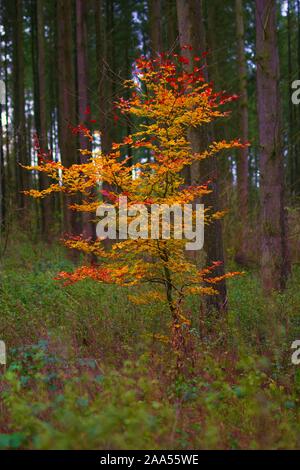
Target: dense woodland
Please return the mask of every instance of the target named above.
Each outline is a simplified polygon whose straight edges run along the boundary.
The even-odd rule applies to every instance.
[[[0,119],[0,221],[1,229],[0,339],[7,344],[8,362],[0,382],[1,407],[0,424],[0,448],[58,449],[190,449],[230,449],[299,448],[300,442],[300,370],[291,361],[293,341],[300,339],[299,307],[300,255],[300,105],[292,97],[300,87],[295,81],[300,79],[300,0],[0,0],[0,79],[3,83]],[[156,156],[151,146],[132,146],[130,137],[139,129],[141,116],[149,126],[147,114],[131,118],[118,112],[117,101],[131,99],[127,83],[135,74],[136,58],[164,65],[170,56],[179,59],[182,80],[200,70],[204,81],[217,92],[228,93],[225,106],[229,114],[204,125],[192,125],[184,132],[192,155],[203,153],[214,141],[235,142],[209,158],[197,159],[179,171],[184,181],[182,192],[207,184],[201,200],[213,213],[226,212],[205,227],[204,250],[192,256],[198,269],[213,265],[218,290],[198,296],[186,295],[181,311],[175,309],[172,295],[176,295],[168,270],[169,254],[162,258],[165,278],[150,294],[146,285],[95,282],[98,247],[78,254],[71,242],[67,251],[60,241],[66,235],[96,241],[93,217],[80,210],[70,210],[70,204],[82,204],[82,195],[55,190],[51,196],[30,198],[26,191],[41,195],[51,184],[51,171],[38,171],[44,161],[56,168],[86,165],[94,151],[111,156],[116,143],[123,142],[120,166],[154,164]],[[81,272],[79,265],[90,266],[90,274],[71,278],[80,282],[64,286],[56,278],[59,272]],[[118,190],[104,176],[98,197],[89,186],[89,193],[99,201]],[[182,271],[190,271],[191,261],[182,262]],[[155,302],[163,289],[167,300]],[[137,251],[147,261],[148,252]],[[115,250],[113,241],[105,250]]]

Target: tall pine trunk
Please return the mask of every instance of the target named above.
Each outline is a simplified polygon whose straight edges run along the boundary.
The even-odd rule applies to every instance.
[[[88,78],[87,73],[88,69],[87,62],[87,39],[86,6],[86,0],[76,0],[76,33],[77,55],[77,87],[78,107],[79,121],[87,127],[89,126],[87,121],[90,117],[89,113],[88,84]],[[85,238],[93,238],[93,226],[90,220],[91,216],[87,213],[83,213],[82,220],[83,224],[82,233]],[[80,134],[79,139],[80,149],[91,150],[91,144],[87,138],[84,135]],[[82,163],[86,163],[88,159],[86,156],[81,154],[80,158]]]
[[[189,45],[193,47],[193,51],[185,50],[183,52],[189,60],[189,64],[187,67],[189,71],[193,70],[194,65],[193,60],[194,55],[199,56],[206,51],[206,41],[201,0],[177,0],[177,11],[180,45],[183,46]],[[201,184],[211,180],[210,188],[213,192],[202,199],[206,208],[211,207],[213,211],[219,211],[219,193],[217,168],[217,164],[215,158],[206,159],[201,162],[195,162],[190,168],[190,175],[186,180],[192,184]],[[222,229],[221,222],[218,220],[206,227],[204,237],[204,248],[207,257],[206,261],[209,265],[214,261],[221,261],[222,265],[218,268],[217,275],[220,276],[224,274],[224,259]],[[192,150],[195,152],[201,152],[207,147],[212,139],[212,131],[211,127],[204,127],[199,129],[189,131]],[[227,298],[225,281],[219,284],[219,295],[210,297],[207,301],[208,310],[212,307],[220,311],[226,309]]]
[[[166,49],[170,51],[177,51],[178,24],[177,19],[176,8],[176,4],[177,3],[172,0],[167,0],[166,5],[167,36],[166,45]]]
[[[97,67],[98,73],[99,118],[101,135],[101,148],[104,153],[110,152],[113,139],[112,117],[113,109],[113,56],[112,58],[113,46],[112,41],[114,22],[114,0],[99,1],[95,0],[94,4],[95,16],[96,44]]]
[[[113,122],[114,78],[114,46],[113,42],[114,24],[114,0],[104,0],[99,1],[95,0],[94,6],[95,12],[96,48],[96,54],[98,74],[99,119],[101,135],[101,150],[105,155],[111,151],[113,140]],[[102,190],[110,191],[113,187],[106,182],[102,184]],[[112,241],[106,238],[104,245],[108,250],[110,248]]]
[[[28,205],[28,198],[21,192],[28,188],[29,181],[28,172],[21,167],[20,164],[25,165],[29,163],[29,157],[27,154],[26,139],[25,108],[24,65],[24,51],[23,28],[23,9],[21,0],[15,0],[14,4],[15,10],[15,14],[13,22],[13,68],[14,90],[13,97],[14,119],[14,147],[16,162],[15,171],[16,179],[17,208],[23,212],[19,214],[19,219],[25,220],[26,214],[24,211]]]
[[[5,178],[4,155],[4,141],[3,136],[2,113],[2,104],[0,99],[0,243],[1,241],[1,234],[5,227],[5,215],[6,210],[5,201]]]
[[[76,97],[74,64],[72,20],[73,16],[72,0],[57,0],[57,22],[58,44],[58,86],[59,144],[62,162],[65,166],[69,166],[74,163],[77,163],[78,159],[75,136],[71,133],[70,126],[76,126]],[[79,229],[75,212],[70,210],[68,206],[72,202],[70,197],[64,197],[63,206],[63,216],[64,220],[63,225],[64,231],[73,233],[77,233]]]
[[[38,55],[38,105],[39,111],[38,115],[39,119],[39,139],[41,148],[45,154],[49,154],[48,143],[48,137],[47,133],[48,129],[47,122],[46,95],[47,91],[46,78],[45,45],[44,20],[44,0],[37,0],[36,4],[37,22],[37,33]],[[53,215],[52,217],[51,202],[49,198],[44,198],[41,202],[41,207],[42,223],[41,225],[43,238],[47,241],[50,241],[51,237],[51,230]],[[46,175],[42,173],[40,177],[40,188],[45,190],[49,185],[49,180]]]
[[[161,0],[148,0],[149,9],[149,13],[150,33],[150,43],[151,53],[153,56],[160,52],[162,52],[163,48],[162,25],[162,5]]]
[[[1,72],[5,70],[3,68],[0,73],[0,81],[1,79],[0,88],[0,245],[2,241],[2,232],[5,228],[6,214],[6,180],[4,158],[4,145],[5,147],[4,138],[4,134],[3,130],[4,128],[2,120],[2,113],[4,109],[5,100],[4,91],[6,95],[7,91],[3,89],[4,77]],[[2,8],[0,10],[0,15],[1,23],[4,24],[4,16]],[[2,40],[0,46],[0,56],[2,57],[3,52],[2,51]]]
[[[295,127],[294,122],[295,112],[295,107],[290,99],[291,85],[293,81],[293,69],[292,46],[292,19],[293,13],[292,4],[291,0],[288,0],[287,7],[287,29],[288,63],[288,97],[287,95],[288,103],[289,118],[288,127],[288,161],[289,179],[291,196],[295,194],[298,186],[297,177],[299,173],[297,157],[297,138],[295,138]]]
[[[297,180],[294,189],[295,194],[298,196],[300,195],[300,169],[299,171],[300,166],[300,146],[299,139],[296,139],[295,146],[295,165],[299,172],[295,175]],[[300,78],[300,1],[297,0],[296,5],[297,3],[297,78]],[[295,111],[295,117],[296,123],[295,128],[297,125],[299,130],[300,122],[300,108],[298,105]]]
[[[249,230],[248,229],[248,201],[249,197],[248,184],[248,148],[243,148],[238,151],[237,166],[237,181],[238,203],[238,214],[241,225],[239,245],[235,257],[237,262],[243,265],[247,265],[248,253],[248,242],[247,244]],[[244,141],[248,141],[248,104],[247,81],[247,69],[245,52],[245,48],[243,8],[243,0],[236,0],[236,18],[237,40],[238,73],[240,98],[239,103],[239,117],[240,129],[239,136]]]
[[[260,156],[260,187],[261,209],[261,268],[262,284],[265,291],[270,293],[273,289],[281,290],[285,287],[289,268],[286,227],[286,216],[284,204],[284,170],[283,157],[281,113],[279,82],[279,61],[276,26],[276,2],[268,0],[256,0],[256,37],[257,71],[257,86]]]

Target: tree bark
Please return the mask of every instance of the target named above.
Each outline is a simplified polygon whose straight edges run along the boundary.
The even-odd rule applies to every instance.
[[[162,22],[162,7],[161,0],[149,0],[148,3],[149,7],[150,27],[150,41],[151,55],[155,56],[158,53],[163,51],[163,45]]]
[[[113,110],[114,85],[113,81],[114,65],[114,61],[113,57],[114,53],[113,35],[114,29],[114,0],[99,1],[95,0],[95,18],[96,40],[96,49],[98,72],[99,79],[98,84],[99,110],[99,119],[101,135],[101,150],[104,154],[108,154],[112,150],[113,136],[113,126],[112,122]],[[104,243],[105,249],[110,249],[113,240],[105,239]],[[112,186],[105,182],[102,185],[102,189],[108,191],[112,190]],[[107,198],[103,197],[104,201]]]
[[[114,9],[114,5],[113,0],[108,0],[104,3],[100,1],[95,0],[95,17],[96,39],[96,48],[98,72],[99,79],[98,84],[99,108],[99,117],[101,136],[101,148],[104,153],[108,153],[110,151],[113,140],[112,119],[112,110],[113,92],[112,73],[113,69],[112,56],[113,47],[112,43],[113,25],[114,21],[113,17]]]
[[[217,32],[223,28],[222,21],[220,18],[219,11],[224,8],[224,4],[222,0],[213,0],[215,1],[206,3],[207,19],[207,32],[206,37],[207,49],[209,53],[207,57],[207,64],[209,71],[209,78],[214,84],[216,90],[226,89],[226,79],[221,71],[222,63],[224,60],[224,43]],[[227,207],[231,204],[230,196],[232,193],[233,184],[232,163],[227,155],[226,155],[218,161],[218,183],[220,196],[222,199],[222,205]],[[229,138],[230,132],[230,120],[219,120],[221,121],[214,124],[214,138],[217,140],[225,140]]]
[[[38,55],[38,105],[39,111],[38,115],[39,117],[39,140],[41,148],[45,154],[49,154],[48,145],[48,139],[47,132],[48,128],[47,123],[46,94],[47,89],[46,82],[45,44],[44,27],[44,0],[37,0],[36,4],[37,22],[37,33]],[[41,226],[43,238],[47,241],[51,240],[52,213],[51,206],[51,202],[49,198],[46,198],[41,200],[41,210],[42,222]],[[40,176],[40,189],[43,190],[49,186],[49,179],[43,172]]]
[[[292,4],[291,0],[288,0],[287,7],[287,17],[288,59],[288,109],[289,113],[288,132],[288,165],[289,175],[290,191],[292,196],[296,193],[297,185],[297,175],[299,174],[297,166],[297,140],[294,136],[295,129],[294,122],[295,107],[292,102],[290,98],[291,89],[291,85],[293,80],[293,70],[292,47]]]
[[[238,210],[241,227],[239,245],[235,257],[236,261],[242,265],[247,265],[248,255],[248,201],[249,197],[248,184],[248,148],[243,148],[238,151],[237,166],[237,180]],[[239,104],[239,110],[240,136],[243,141],[248,141],[248,104],[247,81],[247,69],[245,52],[245,48],[243,8],[243,0],[236,0],[236,18],[237,40],[238,73],[239,83],[239,91],[240,95]]]
[[[177,0],[177,11],[180,45],[183,46],[188,45],[192,46],[192,51],[184,50],[183,53],[189,60],[189,64],[187,67],[190,72],[193,68],[193,55],[199,56],[206,51],[206,37],[203,18],[202,4],[202,0]],[[212,193],[203,198],[203,202],[206,208],[211,207],[213,211],[219,211],[219,192],[217,168],[216,158],[210,158],[201,162],[195,162],[190,168],[190,184],[201,184],[211,180],[211,185]],[[222,229],[221,222],[219,220],[206,227],[205,236],[204,248],[207,258],[206,262],[210,265],[214,261],[221,261],[222,265],[215,271],[216,275],[220,276],[224,274],[224,259]],[[202,127],[195,130],[191,129],[189,132],[192,150],[196,152],[201,152],[207,147],[212,139],[212,127]],[[226,309],[227,299],[226,284],[225,281],[219,284],[219,295],[208,298],[206,304],[209,309],[214,308],[221,311]],[[207,68],[206,70],[206,78],[208,79]]]
[[[7,94],[7,90],[3,88],[4,82],[4,77],[1,72],[4,71],[4,67],[0,72],[0,81],[1,79],[0,88],[0,245],[2,241],[2,233],[5,229],[6,221],[6,185],[4,157],[4,145],[5,147],[4,138],[4,134],[3,130],[4,128],[2,120],[2,114],[6,98],[3,93]],[[2,24],[4,24],[4,12],[2,8],[0,8],[0,19]],[[1,37],[0,48],[0,57],[3,53],[2,48],[3,43]]]
[[[89,125],[87,121],[89,116],[88,82],[87,69],[88,71],[87,62],[87,35],[86,12],[86,0],[76,0],[76,32],[77,54],[77,85],[78,107],[79,121],[85,125],[88,129]],[[83,224],[82,231],[84,238],[93,238],[93,226],[90,220],[90,215],[87,213],[82,213],[82,222]],[[80,149],[89,150],[91,151],[92,147],[91,144],[84,135],[80,134],[79,137]],[[88,159],[87,156],[80,154],[81,163],[86,163]]]
[[[296,174],[297,181],[294,187],[294,192],[298,197],[300,194],[300,146],[299,139],[296,139],[295,148],[295,156],[294,154],[295,163],[294,163],[298,170]],[[297,33],[297,73],[297,77],[300,78],[300,1],[297,0],[296,5],[297,3],[297,26],[298,24]],[[298,105],[295,111],[295,118],[296,122],[295,127],[299,128],[300,122],[300,110]],[[289,101],[291,101],[290,99],[289,97]]]
[[[1,241],[1,235],[5,228],[5,215],[6,210],[5,199],[5,178],[4,155],[4,144],[3,137],[2,114],[2,104],[0,100],[0,243]]]
[[[176,13],[176,3],[172,0],[167,0],[166,11],[167,11],[166,16],[167,14],[167,42],[166,40],[167,46],[167,50],[173,51],[177,51],[178,45],[177,46],[178,29],[178,25]]]
[[[284,289],[289,271],[289,260],[287,244],[286,223],[286,213],[284,205],[284,172],[283,157],[281,111],[279,83],[279,61],[276,26],[276,3],[272,0],[256,0],[256,31],[257,87],[259,131],[260,155],[260,188],[261,210],[261,268],[262,284],[265,292],[270,293],[273,289],[280,290]]]
[[[20,164],[25,165],[29,163],[29,158],[26,149],[26,135],[25,112],[25,98],[24,75],[24,52],[23,29],[23,21],[22,0],[15,0],[15,15],[13,23],[13,31],[14,35],[13,48],[14,68],[13,66],[14,89],[14,97],[13,101],[14,113],[14,139],[16,159],[16,165],[15,169],[16,173],[16,182],[17,204],[18,209],[23,211],[21,216],[23,221],[25,216],[24,211],[28,206],[28,198],[21,192],[28,188],[29,177],[28,176],[28,172],[21,167]]]
[[[59,144],[62,162],[65,166],[69,166],[77,162],[76,138],[72,133],[69,127],[76,124],[76,98],[74,62],[73,45],[72,22],[73,11],[72,4],[72,0],[57,0],[57,22],[58,44],[58,98],[59,104],[58,108],[59,118]],[[72,198],[64,197],[63,206],[63,216],[64,220],[63,225],[64,231],[74,233],[78,233],[79,229],[76,213],[68,208]]]

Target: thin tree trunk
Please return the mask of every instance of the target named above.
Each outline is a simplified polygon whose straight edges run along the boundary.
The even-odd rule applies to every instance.
[[[6,130],[6,143],[5,148],[6,152],[7,174],[7,181],[8,191],[13,185],[12,170],[11,166],[10,151],[10,140],[9,117],[9,109],[8,88],[9,84],[8,75],[8,70],[9,66],[8,61],[8,40],[9,40],[7,31],[5,29],[5,54],[6,58],[5,63],[5,91],[6,89],[5,98],[5,108]],[[10,199],[12,193],[7,192],[7,199]]]
[[[78,99],[78,107],[79,121],[88,127],[87,118],[90,117],[88,107],[89,109],[88,90],[88,81],[87,72],[88,68],[87,63],[87,35],[86,12],[85,5],[86,7],[86,0],[76,0],[76,32],[77,54],[77,85],[78,89],[77,93]],[[87,213],[83,213],[82,217],[83,227],[82,233],[85,238],[93,238],[93,226],[90,220],[90,215]],[[92,149],[91,144],[84,135],[80,134],[79,139],[80,149],[88,150]],[[81,154],[80,157],[82,163],[86,163],[89,158]]]
[[[28,188],[28,172],[21,167],[20,164],[26,165],[29,161],[29,157],[27,156],[26,145],[25,105],[24,72],[24,52],[23,29],[23,23],[22,0],[15,0],[15,15],[13,23],[14,40],[13,44],[14,68],[13,66],[14,80],[14,135],[16,162],[15,172],[16,176],[17,208],[23,211],[22,215],[19,216],[24,221],[25,214],[24,211],[28,206],[28,198],[21,192]]]
[[[270,293],[273,289],[280,290],[284,289],[289,269],[289,263],[286,228],[286,216],[284,204],[284,178],[283,149],[281,137],[282,132],[279,81],[279,61],[276,26],[276,3],[272,0],[256,0],[256,43],[257,65],[257,85],[260,157],[260,187],[261,209],[261,268],[262,284],[265,291]]]
[[[296,143],[294,143],[294,106],[290,98],[290,94],[291,86],[293,79],[292,49],[291,42],[292,29],[291,24],[291,0],[288,0],[287,18],[288,50],[288,109],[289,113],[288,138],[288,166],[290,182],[291,194],[293,195],[296,189],[295,185],[297,178],[297,166]]]
[[[238,151],[237,166],[237,180],[238,202],[238,212],[241,225],[240,238],[240,243],[235,256],[236,261],[243,265],[247,265],[248,253],[248,201],[249,197],[248,184],[248,148],[243,148]],[[237,39],[239,90],[240,94],[239,107],[240,136],[243,141],[248,141],[248,104],[247,81],[247,69],[245,52],[244,35],[243,0],[236,0],[236,17]]]
[[[113,126],[112,122],[114,89],[113,78],[114,66],[113,53],[114,47],[113,43],[114,21],[114,0],[99,1],[95,0],[95,14],[96,46],[96,53],[99,79],[98,86],[99,108],[99,119],[101,135],[101,150],[104,154],[108,154],[111,150],[113,141]],[[103,190],[110,191],[113,187],[105,182],[101,184]],[[111,247],[112,241],[106,238],[104,245],[108,250]]]
[[[2,114],[2,104],[0,100],[0,242],[1,240],[1,234],[5,227],[5,178],[4,157],[4,142],[3,137]]]
[[[58,43],[58,92],[59,104],[58,108],[59,116],[59,144],[62,162],[66,167],[77,162],[76,138],[71,132],[69,125],[73,126],[76,124],[75,73],[74,74],[73,50],[72,17],[73,15],[72,0],[57,0],[57,21]],[[79,229],[75,212],[70,210],[68,206],[71,202],[71,198],[64,197],[63,205],[64,219],[64,230],[68,232],[77,233]]]
[[[99,107],[99,116],[101,136],[101,148],[104,153],[108,153],[111,149],[113,139],[112,122],[112,108],[113,94],[112,73],[113,69],[112,56],[112,47],[113,21],[111,17],[113,14],[113,0],[106,0],[105,4],[100,1],[95,0],[95,18],[96,40],[96,48],[98,71],[99,81],[98,85]],[[105,21],[101,20],[105,17]]]
[[[172,0],[167,0],[166,11],[167,9],[167,45],[166,49],[169,50],[173,50],[171,51],[177,50],[177,46],[178,28],[176,13],[176,3]]]
[[[161,0],[148,0],[149,9],[150,29],[150,41],[151,53],[153,56],[160,52],[162,52],[163,48],[162,22],[162,7]]]
[[[2,120],[2,116],[3,106],[5,104],[5,100],[4,93],[6,94],[7,90],[3,88],[4,82],[2,74],[0,72],[0,81],[1,79],[0,88],[0,244],[2,240],[2,233],[5,229],[6,215],[6,184],[4,158],[4,134],[3,130],[4,128]],[[4,24],[4,13],[1,7],[0,14],[1,23]],[[0,43],[0,55],[2,58],[2,40]]]
[[[190,45],[194,49],[191,51],[187,50],[183,51],[189,60],[188,70],[193,70],[193,55],[200,56],[206,49],[206,41],[201,0],[177,0],[177,11],[180,45],[183,46]],[[211,185],[212,193],[203,199],[204,207],[211,207],[213,211],[219,211],[219,190],[217,178],[218,177],[216,159],[210,158],[199,163],[195,162],[190,169],[190,178],[191,184],[200,184],[210,180],[212,181]],[[221,223],[219,220],[206,227],[204,247],[207,257],[207,263],[210,264],[214,261],[221,261],[222,265],[218,269],[217,275],[224,275],[224,259],[222,229]],[[193,151],[198,152],[207,148],[212,138],[212,129],[207,127],[189,131],[192,148]],[[210,297],[207,301],[208,308],[213,307],[220,311],[226,309],[227,297],[225,280],[219,286],[219,295]]]
[[[206,35],[207,49],[209,53],[207,57],[207,64],[209,72],[209,79],[212,80],[215,86],[216,90],[222,90],[224,87],[224,80],[222,80],[221,69],[220,64],[222,63],[223,55],[223,43],[219,41],[219,37],[217,32],[220,28],[219,12],[222,7],[222,1],[216,0],[213,3],[209,1],[206,5],[207,17],[207,33]],[[218,172],[219,176],[218,180],[219,190],[224,206],[228,207],[230,203],[230,196],[232,192],[233,184],[232,164],[228,156],[224,155],[222,159],[218,160]],[[229,120],[222,120],[214,125],[214,138],[217,140],[222,140],[227,139],[230,133],[229,124]]]
[[[296,140],[295,151],[295,164],[298,169],[298,173],[296,173],[296,177],[297,179],[294,190],[298,197],[300,194],[300,170],[299,172],[300,166],[300,147],[299,136]],[[297,1],[297,21],[298,25],[297,38],[297,60],[298,64],[297,68],[298,78],[300,77],[300,1],[298,0]],[[296,123],[297,129],[299,129],[300,123],[300,109],[298,105],[297,108],[295,112],[297,121]],[[291,101],[290,99],[289,97],[289,101]]]
[[[38,115],[39,119],[39,140],[41,148],[45,154],[49,154],[47,132],[48,128],[47,123],[46,94],[47,87],[46,82],[45,46],[44,25],[44,0],[37,0],[36,4],[37,24],[38,63],[38,105],[39,111]],[[50,241],[51,237],[52,215],[50,199],[46,198],[41,201],[41,209],[42,223],[41,225],[43,238],[47,241]],[[49,180],[46,175],[42,173],[40,177],[40,189],[46,189],[49,185]]]

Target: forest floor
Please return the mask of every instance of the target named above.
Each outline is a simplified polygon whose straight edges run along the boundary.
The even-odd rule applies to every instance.
[[[189,302],[185,310],[193,322],[188,336],[192,337],[194,366],[184,375],[176,374],[174,355],[166,338],[170,321],[168,310],[159,304],[134,305],[129,301],[127,289],[101,285],[87,280],[65,288],[53,279],[59,271],[73,269],[62,248],[30,243],[27,239],[9,246],[2,262],[0,292],[1,311],[0,339],[5,341],[7,348],[7,369],[0,377],[0,448],[51,449],[282,449],[300,448],[300,367],[291,363],[291,343],[300,337],[300,268],[296,266],[286,292],[267,299],[262,296],[255,271],[229,281],[229,312],[227,318],[214,314],[199,320],[199,308],[195,302]]]

